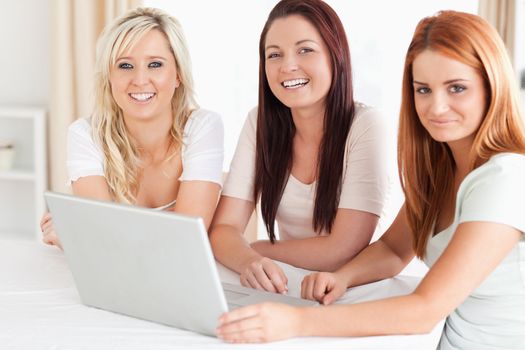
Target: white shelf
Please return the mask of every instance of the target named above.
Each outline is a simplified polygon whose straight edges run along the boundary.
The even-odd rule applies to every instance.
[[[19,118],[30,119],[34,119],[36,115],[44,115],[46,111],[41,108],[29,106],[20,106],[6,105],[2,105],[0,108],[0,117]]]
[[[14,151],[13,167],[9,170],[0,170],[0,238],[5,239],[41,240],[39,223],[45,209],[45,204],[43,198],[43,192],[47,189],[46,130],[45,118],[47,113],[41,108],[22,106],[0,106],[0,140],[12,142]]]

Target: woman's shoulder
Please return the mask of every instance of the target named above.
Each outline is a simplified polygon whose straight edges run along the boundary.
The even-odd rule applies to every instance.
[[[79,118],[69,125],[68,130],[68,136],[71,138],[80,138],[92,140],[92,133],[91,120],[88,118]]]
[[[258,106],[256,106],[251,109],[250,109],[246,118],[246,123],[249,123],[255,131],[256,128],[258,115]]]
[[[211,124],[218,123],[222,124],[222,118],[220,114],[216,112],[207,109],[201,108],[193,110],[188,119],[186,127],[196,124],[194,125],[213,123]]]
[[[360,102],[354,101],[354,114],[352,124],[348,135],[347,142],[351,143],[361,139],[365,135],[369,135],[364,138],[366,139],[370,138],[375,139],[389,136],[388,135],[387,125],[388,121],[378,109]]]
[[[79,118],[73,122],[69,125],[69,129],[70,131],[83,132],[89,132],[91,131],[91,127],[90,120],[87,118]]]
[[[492,167],[495,167],[503,169],[525,169],[525,154],[507,152],[505,153],[500,153],[493,156],[488,161],[485,165]]]
[[[489,174],[516,174],[525,175],[523,172],[525,171],[525,154],[507,152],[505,153],[500,153],[492,156],[488,161],[473,172],[477,171],[476,175],[481,176]]]
[[[471,172],[461,183],[457,196],[457,207],[460,222],[477,221],[494,222],[509,225],[525,233],[525,222],[522,207],[522,203],[525,196],[525,155],[513,153],[501,153],[491,157],[488,161]]]
[[[525,155],[523,154],[507,152],[509,153],[501,153],[494,155],[485,163],[472,171],[465,179],[461,185],[467,189],[483,184],[494,186],[497,182],[503,186],[516,186],[525,187],[523,180],[525,177]]]
[[[212,129],[218,129],[222,130],[223,126],[222,117],[216,112],[201,108],[193,110],[188,119],[185,126],[185,136],[191,135],[195,133],[199,133],[200,131]]]
[[[244,136],[249,136],[249,138],[255,138],[256,131],[257,127],[258,111],[258,107],[256,106],[249,110],[246,117],[243,122],[243,125],[241,133],[241,138],[244,134]]]
[[[354,122],[360,121],[361,122],[365,121],[372,122],[376,122],[383,119],[382,113],[376,108],[361,102],[355,100],[354,105]]]
[[[219,113],[206,109],[202,108],[198,108],[198,109],[193,110],[189,117],[188,121],[192,120],[193,121],[203,121],[218,120],[222,120],[222,119]]]

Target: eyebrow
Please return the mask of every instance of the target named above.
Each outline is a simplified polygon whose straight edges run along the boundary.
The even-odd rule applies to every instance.
[[[166,58],[161,56],[148,56],[145,58],[150,59],[156,59],[166,61]],[[132,60],[133,58],[134,57],[125,56],[124,57],[120,57],[115,61],[126,60]]]
[[[443,84],[449,84],[459,82],[466,82],[470,80],[466,79],[463,79],[459,78],[457,79],[453,79],[445,81]],[[427,83],[421,82],[414,80],[413,79],[413,84],[425,85],[429,85]]]
[[[313,43],[317,45],[319,45],[315,40],[309,39],[304,39],[296,42],[295,45],[296,46],[303,44],[307,42]],[[265,50],[271,49],[272,48],[274,49],[278,49],[281,48],[277,45],[269,45],[265,47]]]

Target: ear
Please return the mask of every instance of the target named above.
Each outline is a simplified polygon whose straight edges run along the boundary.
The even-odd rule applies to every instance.
[[[175,87],[178,88],[180,85],[181,81],[178,72],[177,75],[175,83]]]

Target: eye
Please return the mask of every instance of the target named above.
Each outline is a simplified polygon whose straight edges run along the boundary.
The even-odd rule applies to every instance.
[[[449,89],[450,92],[455,93],[460,93],[466,90],[466,87],[461,85],[452,85]]]
[[[134,67],[129,63],[123,62],[118,65],[118,68],[123,69],[131,69]]]
[[[415,89],[415,92],[419,94],[427,94],[431,92],[431,90],[427,87],[420,87]]]
[[[302,48],[299,50],[299,54],[304,54],[309,53],[314,51],[313,49],[309,48]]]
[[[150,68],[159,68],[163,66],[162,62],[156,61],[152,62],[147,66]]]
[[[274,59],[280,57],[280,54],[275,52],[272,52],[267,55],[267,59]]]

